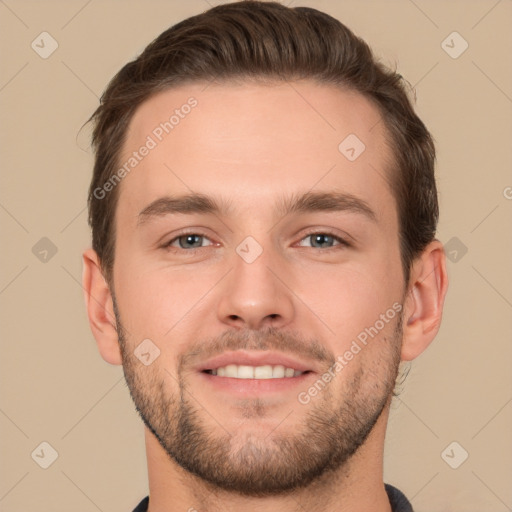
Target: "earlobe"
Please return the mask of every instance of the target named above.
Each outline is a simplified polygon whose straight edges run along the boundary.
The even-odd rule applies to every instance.
[[[98,257],[96,253],[93,249],[87,249],[83,254],[83,268],[82,283],[84,291],[84,297],[90,326],[100,352],[104,360],[113,365],[122,365],[122,360],[113,308],[112,296],[108,285],[103,275]]]
[[[446,266],[446,259],[443,247],[439,241],[435,240],[428,245],[423,252],[415,261],[411,269],[411,276],[405,301],[404,314],[403,337],[401,359],[405,361],[409,361],[416,358],[425,350],[435,337],[438,332],[441,323],[443,307],[448,285]]]

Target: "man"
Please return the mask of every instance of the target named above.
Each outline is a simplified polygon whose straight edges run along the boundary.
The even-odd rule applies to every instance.
[[[111,364],[122,364],[131,395],[145,426],[150,493],[135,510],[140,511],[410,511],[412,507],[400,491],[382,482],[383,448],[389,408],[401,361],[411,361],[425,350],[438,332],[448,280],[442,244],[435,239],[438,210],[434,170],[435,152],[431,136],[412,108],[400,76],[376,63],[368,46],[338,21],[310,7],[288,8],[277,3],[248,1],[218,6],[166,30],[111,81],[93,118],[96,161],[88,200],[93,246],[84,253],[84,286],[90,324],[102,357]]]

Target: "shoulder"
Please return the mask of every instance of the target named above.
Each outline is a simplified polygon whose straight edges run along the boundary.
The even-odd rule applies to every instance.
[[[394,487],[388,484],[385,484],[385,488],[392,508],[392,512],[414,512],[412,507],[409,501],[406,497],[401,491]]]
[[[147,496],[141,501],[133,511],[134,512],[146,512],[148,508],[149,496]]]

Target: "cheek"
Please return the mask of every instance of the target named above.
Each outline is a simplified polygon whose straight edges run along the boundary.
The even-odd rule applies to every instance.
[[[132,260],[126,259],[118,265],[116,279],[116,295],[124,323],[134,338],[151,338],[161,346],[172,339],[179,339],[191,321],[195,323],[198,314],[204,307],[202,299],[218,280],[218,274],[222,275],[221,269],[201,267],[182,269],[156,265],[151,266],[141,259],[132,258]],[[179,342],[173,341],[174,350]]]
[[[334,348],[337,353],[344,350],[346,346],[366,328],[373,326],[379,320],[381,315],[388,313],[387,319],[394,317],[396,312],[393,308],[394,303],[401,300],[401,280],[397,278],[401,271],[396,264],[375,262],[371,265],[323,266],[316,266],[309,271],[305,269],[297,276],[296,286],[297,294],[312,312],[316,314],[329,329],[336,344]],[[377,327],[382,327],[380,321]],[[391,260],[381,259],[382,262]]]

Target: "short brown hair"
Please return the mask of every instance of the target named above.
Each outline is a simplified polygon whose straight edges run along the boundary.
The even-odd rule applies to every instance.
[[[159,92],[185,83],[215,80],[260,79],[281,81],[299,79],[311,79],[324,84],[331,84],[358,92],[373,102],[381,114],[394,158],[394,168],[390,175],[390,185],[397,204],[402,265],[407,281],[411,263],[434,238],[438,219],[438,201],[434,174],[435,150],[432,138],[424,124],[415,113],[407,94],[407,88],[401,76],[375,60],[370,47],[336,19],[313,8],[303,7],[288,8],[276,2],[246,0],[217,6],[201,14],[189,18],[168,29],[147,46],[139,57],[125,65],[109,83],[101,98],[100,105],[88,121],[93,121],[92,143],[95,154],[94,171],[88,197],[89,223],[92,229],[92,246],[98,255],[105,278],[111,283],[115,243],[115,214],[119,191],[117,186],[104,198],[98,199],[94,192],[116,173],[129,124],[137,108],[150,97]]]

